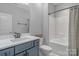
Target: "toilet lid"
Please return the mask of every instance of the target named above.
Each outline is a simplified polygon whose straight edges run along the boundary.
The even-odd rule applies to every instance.
[[[49,51],[53,49],[51,47],[46,45],[41,45],[43,46],[39,47],[45,50],[49,50]]]

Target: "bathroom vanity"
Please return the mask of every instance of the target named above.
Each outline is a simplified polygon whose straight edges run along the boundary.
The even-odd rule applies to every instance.
[[[11,39],[1,40],[0,42],[4,42],[1,44],[0,45],[0,56],[38,56],[39,54],[39,39],[37,38],[31,37],[30,39],[24,38],[22,38],[18,39],[20,38],[16,39]],[[22,39],[23,39],[23,40],[22,41]]]
[[[2,3],[4,4],[0,4],[0,6],[5,6],[1,9],[5,11],[2,12],[1,10],[0,15],[0,56],[35,56],[39,55],[39,38],[35,37],[31,35],[29,35],[29,34],[33,33],[29,31],[34,29],[30,29],[30,22],[31,20],[30,15],[31,17],[30,8],[32,6],[21,4],[15,3],[17,4],[14,3],[10,4],[6,3],[8,4]],[[11,7],[11,9],[8,9],[8,7]],[[16,8],[15,9],[15,10],[12,9]],[[6,9],[5,7],[6,5]]]

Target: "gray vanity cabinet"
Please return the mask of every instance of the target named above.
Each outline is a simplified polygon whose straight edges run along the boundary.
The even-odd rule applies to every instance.
[[[32,41],[20,44],[17,45],[12,47],[1,50],[0,51],[0,56],[38,56],[39,54],[39,40],[38,39],[33,41]]]
[[[24,43],[20,45],[15,46],[15,55],[18,56],[38,56],[39,54],[39,40],[35,40],[33,41],[29,41],[31,42]]]
[[[38,56],[39,54],[39,40],[35,40],[33,41],[29,41],[31,42],[24,43],[20,45],[15,46],[15,55],[18,56]]]
[[[7,48],[9,49],[1,50],[0,51],[0,56],[13,56],[14,54],[14,48]]]

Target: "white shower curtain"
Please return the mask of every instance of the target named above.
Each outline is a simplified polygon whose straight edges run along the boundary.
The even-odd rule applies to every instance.
[[[79,16],[79,7],[78,6],[70,8],[69,23],[69,48],[68,46],[69,50],[68,48],[69,54],[70,56],[74,56],[78,55],[78,44],[77,44],[79,39],[78,38],[78,30],[79,32],[78,28]]]

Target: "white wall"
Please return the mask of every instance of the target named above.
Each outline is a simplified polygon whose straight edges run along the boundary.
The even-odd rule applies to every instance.
[[[27,23],[27,19],[29,18],[29,11],[24,9],[23,7],[22,9],[20,5],[20,7],[16,4],[9,3],[11,4],[7,3],[0,3],[0,12],[6,13],[12,15],[13,27],[12,25],[13,32],[17,32],[15,31],[19,32],[23,32],[21,33],[26,32],[28,32],[27,26],[21,25],[16,24],[19,22]],[[28,8],[27,5],[26,8]]]
[[[67,38],[68,40],[68,33],[69,19],[69,10],[67,9],[68,10],[64,10],[53,14],[49,15],[49,38],[50,40],[54,38]]]
[[[38,33],[41,34],[42,32],[42,20],[43,22],[42,17],[42,3],[30,3],[30,18],[31,16],[30,21],[30,32],[33,36],[34,35]]]
[[[69,9],[68,9],[66,10],[65,10],[55,13],[55,33],[56,37],[60,38],[58,37],[63,38],[65,38],[63,37],[67,38],[68,31],[69,27],[68,29],[69,23]]]

